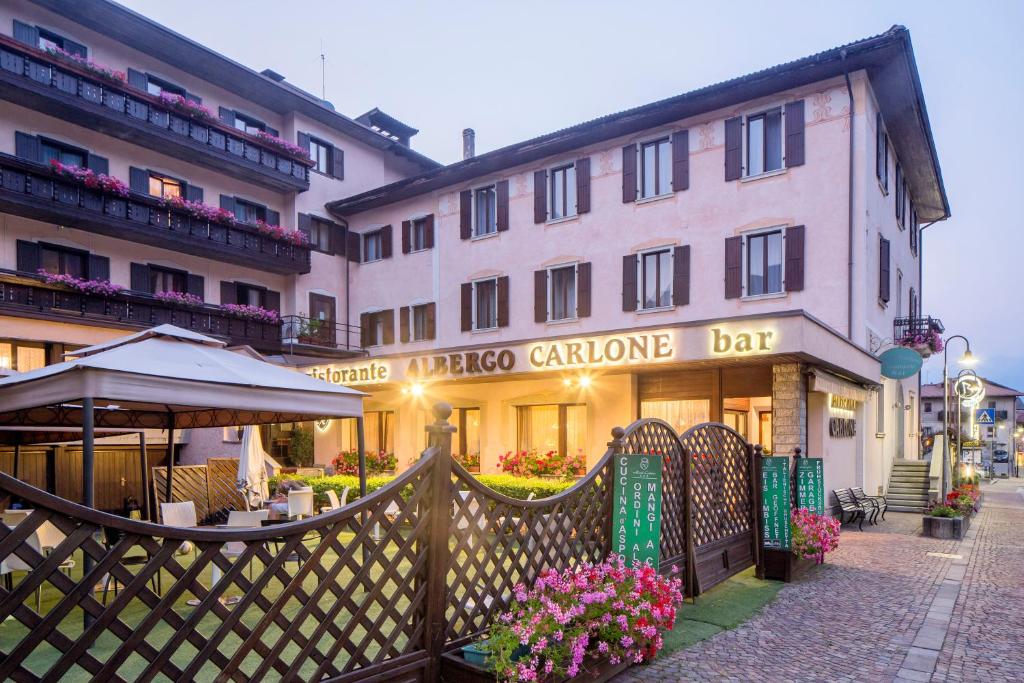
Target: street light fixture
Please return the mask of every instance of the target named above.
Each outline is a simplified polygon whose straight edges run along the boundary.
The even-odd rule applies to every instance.
[[[944,432],[943,447],[943,478],[942,489],[943,497],[951,491],[952,485],[952,469],[950,460],[949,443],[949,389],[948,352],[950,343],[957,339],[962,340],[967,348],[959,360],[962,365],[973,365],[977,361],[971,351],[969,340],[962,335],[954,335],[944,340],[943,357],[943,398],[944,402],[943,421]],[[961,408],[958,400],[957,405],[958,415]],[[959,443],[960,436],[958,432],[957,437]]]

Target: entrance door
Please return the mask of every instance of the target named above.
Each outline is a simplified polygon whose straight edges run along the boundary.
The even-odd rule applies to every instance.
[[[309,293],[310,307],[310,317],[314,324],[310,325],[308,329],[311,338],[311,342],[326,346],[336,346],[336,333],[335,318],[336,301],[334,297],[313,293]]]

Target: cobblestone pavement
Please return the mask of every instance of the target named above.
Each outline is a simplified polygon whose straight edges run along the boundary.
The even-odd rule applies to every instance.
[[[1015,492],[1020,480],[986,486],[985,505],[969,532],[976,538],[958,542],[921,537],[919,515],[892,513],[879,525],[858,533],[855,527],[844,526],[839,550],[799,582],[784,587],[774,602],[737,629],[716,635],[688,649],[660,658],[648,666],[635,667],[615,679],[617,683],[640,681],[972,681],[1024,681],[1024,498]]]

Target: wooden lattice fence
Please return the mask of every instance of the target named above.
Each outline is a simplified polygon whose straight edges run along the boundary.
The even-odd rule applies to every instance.
[[[212,524],[223,523],[231,510],[246,510],[244,498],[237,488],[238,459],[226,458],[212,458],[204,465],[176,466],[172,468],[172,484],[170,501],[166,495],[166,467],[152,467],[152,482],[157,521],[161,521],[159,514],[159,503],[193,501],[196,507],[197,517],[201,524]]]

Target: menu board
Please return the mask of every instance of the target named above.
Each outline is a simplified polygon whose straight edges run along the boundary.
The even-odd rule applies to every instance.
[[[660,554],[660,541],[662,494],[662,460],[660,455],[622,454],[614,459],[614,498],[612,528],[612,551],[623,556],[629,565],[635,560],[658,568]]]
[[[791,497],[789,456],[762,457],[762,493],[763,547],[771,549],[791,550],[790,505]]]
[[[796,458],[796,467],[797,508],[805,508],[814,514],[825,514],[825,501],[823,475],[823,458]]]

